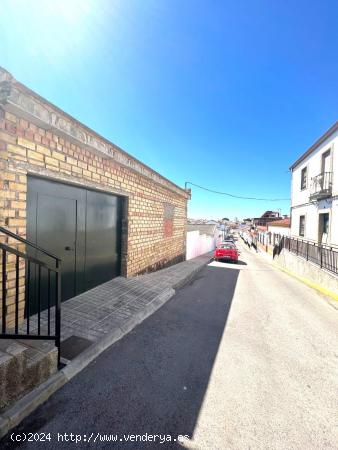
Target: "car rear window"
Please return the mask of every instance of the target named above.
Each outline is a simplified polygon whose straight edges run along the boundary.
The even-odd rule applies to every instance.
[[[223,249],[235,249],[235,246],[234,246],[230,244],[223,244],[225,245],[221,245],[220,248]]]

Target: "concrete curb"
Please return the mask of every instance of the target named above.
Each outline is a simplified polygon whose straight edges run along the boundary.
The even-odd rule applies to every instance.
[[[301,282],[325,296],[326,302],[335,309],[338,310],[338,296],[336,293],[329,290],[307,278],[300,275],[282,266],[275,262],[272,265],[285,273]]]
[[[10,430],[18,425],[21,421],[35,410],[39,406],[47,400],[55,392],[81,371],[104,351],[131,331],[139,324],[156,311],[175,295],[176,290],[188,283],[198,274],[209,261],[206,261],[193,269],[185,278],[175,283],[173,287],[166,288],[163,292],[156,296],[152,302],[148,304],[146,308],[136,314],[122,326],[107,335],[102,339],[91,346],[72,361],[65,367],[20,399],[13,405],[1,413],[0,418],[0,439],[6,435]]]
[[[53,393],[65,384],[67,380],[64,374],[60,371],[55,374],[33,390],[20,399],[12,406],[3,412],[0,418],[0,438],[6,435],[10,430],[16,426],[27,416],[50,397]]]
[[[3,412],[0,416],[0,438],[4,437],[10,430],[16,426],[39,406],[47,400],[55,392],[81,371],[105,350],[127,334],[139,324],[152,314],[171,298],[175,293],[175,289],[168,288],[160,294],[144,309],[136,314],[121,327],[115,330],[96,343],[91,346],[72,361],[65,367],[19,400],[12,406]]]
[[[65,376],[66,381],[70,380],[82,370],[99,355],[105,350],[123,337],[135,328],[139,324],[152,314],[171,298],[175,293],[175,289],[167,289],[159,295],[144,309],[136,314],[121,327],[108,334],[102,339],[83,352],[59,372]]]

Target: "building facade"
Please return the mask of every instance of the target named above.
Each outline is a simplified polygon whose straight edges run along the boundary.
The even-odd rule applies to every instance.
[[[292,173],[291,190],[291,236],[299,238],[320,244],[325,244],[333,246],[338,246],[338,159],[337,155],[338,139],[338,121],[309,148],[290,168]]]
[[[290,235],[290,218],[285,218],[280,220],[271,222],[264,227],[257,227],[257,231],[258,237],[257,239],[258,243],[258,247],[267,252],[273,254],[274,246],[279,243],[281,238],[284,236],[289,237]]]
[[[184,260],[186,251],[187,202],[190,196],[189,192],[179,187],[76,120],[17,81],[4,68],[0,71],[0,225],[62,258],[62,299],[65,300],[118,275],[131,276],[152,271]],[[6,313],[8,325],[14,312],[15,261],[8,255],[7,266],[8,274],[7,278]],[[24,316],[26,263],[20,261],[19,296],[20,317]],[[14,245],[14,240],[0,234],[0,238],[9,245]]]
[[[291,223],[289,218],[285,218],[275,222],[269,223],[267,227],[268,239],[269,245],[275,246],[274,245],[279,243],[280,238],[284,236],[289,237],[291,229],[290,226]]]
[[[244,219],[244,223],[250,224],[254,226],[260,226],[265,227],[268,223],[279,220],[281,219],[280,212],[278,211],[265,211],[261,217],[250,218]]]

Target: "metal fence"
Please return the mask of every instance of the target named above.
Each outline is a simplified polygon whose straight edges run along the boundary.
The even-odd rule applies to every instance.
[[[319,267],[327,270],[336,274],[338,274],[338,249],[336,248],[325,245],[320,245],[311,242],[289,237],[284,236],[281,240],[278,246],[277,255],[283,248],[296,255],[319,266]]]
[[[0,241],[0,300],[0,316],[1,320],[0,339],[19,339],[54,340],[58,351],[58,364],[60,365],[61,308],[61,260],[56,256],[52,254],[5,228],[0,227],[0,234],[2,238],[11,239],[12,246]],[[30,255],[26,248],[33,249],[53,261],[47,263],[39,258]],[[10,307],[14,312],[14,322],[12,326],[7,322]],[[24,295],[25,299],[24,314],[25,319],[23,321],[20,298]],[[17,250],[15,241],[25,245],[26,251]],[[37,274],[32,284],[32,276],[33,271]],[[24,271],[24,278],[22,284],[21,275]],[[35,309],[32,317],[32,311],[34,305]]]

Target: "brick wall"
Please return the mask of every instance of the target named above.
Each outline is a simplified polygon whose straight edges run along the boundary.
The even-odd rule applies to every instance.
[[[91,151],[85,146],[75,144],[72,139],[60,136],[60,134],[36,125],[18,114],[6,111],[0,107],[0,183],[1,187],[0,202],[0,224],[24,237],[26,236],[26,209],[27,173],[41,175],[56,180],[74,183],[86,187],[95,188],[125,196],[122,251],[122,275],[130,276],[154,270],[185,259],[185,252],[187,203],[188,195],[174,185],[172,189],[167,180],[162,184],[134,170],[132,156],[129,168],[106,155]],[[24,287],[23,275],[25,266],[20,264],[20,318],[23,313]],[[13,291],[8,290],[8,318],[13,324]],[[12,270],[9,276],[7,289],[12,289],[14,264],[13,256],[8,258]],[[14,244],[11,238],[8,243]]]

